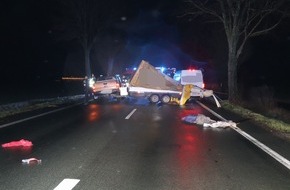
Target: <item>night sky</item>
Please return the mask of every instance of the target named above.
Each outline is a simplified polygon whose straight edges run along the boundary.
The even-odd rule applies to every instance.
[[[127,7],[128,12],[124,12],[119,21],[114,26],[117,31],[124,36],[117,41],[121,47],[115,55],[114,60],[116,69],[120,72],[127,67],[137,66],[143,58],[155,66],[175,67],[182,69],[192,66],[203,67],[210,81],[222,82],[225,78],[226,71],[227,49],[223,33],[220,27],[205,24],[198,21],[190,21],[180,17],[180,0],[150,0],[144,1],[128,0],[123,2],[123,6]],[[54,23],[52,15],[56,5],[54,0],[2,0],[0,4],[1,8],[1,46],[1,83],[2,87],[19,84],[20,80],[23,84],[33,84],[38,81],[53,81],[59,79],[63,76],[76,76],[81,77],[85,76],[82,52],[80,45],[74,41],[65,41],[55,40]],[[253,39],[247,44],[242,60],[241,73],[247,73],[243,80],[257,85],[264,83],[282,88],[289,82],[290,44],[289,21],[283,23],[279,28],[267,35]],[[106,62],[104,48],[108,39],[101,39],[94,48],[91,59],[93,73],[97,75],[106,72],[104,66]]]

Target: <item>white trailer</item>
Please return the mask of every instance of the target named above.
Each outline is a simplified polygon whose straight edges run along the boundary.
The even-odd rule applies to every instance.
[[[121,96],[127,96],[140,97],[140,96],[148,98],[150,102],[155,103],[159,102],[160,101],[164,103],[168,103],[173,99],[171,98],[175,98],[179,99],[180,98],[182,93],[181,91],[165,90],[161,90],[149,88],[139,87],[120,87],[120,92]]]

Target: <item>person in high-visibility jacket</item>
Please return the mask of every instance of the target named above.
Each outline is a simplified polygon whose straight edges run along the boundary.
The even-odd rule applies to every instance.
[[[91,77],[89,80],[89,87],[91,87],[92,88],[96,80],[95,76],[94,75],[93,73]]]
[[[86,75],[83,81],[84,90],[85,96],[85,104],[89,103],[88,102],[89,90],[89,81],[87,76]]]

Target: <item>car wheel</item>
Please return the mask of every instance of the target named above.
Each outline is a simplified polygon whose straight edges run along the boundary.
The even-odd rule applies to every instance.
[[[169,103],[171,99],[172,98],[168,95],[163,95],[161,99],[162,102],[165,103]]]
[[[159,102],[159,98],[160,99],[158,95],[156,94],[152,94],[149,99],[151,103],[155,103]]]

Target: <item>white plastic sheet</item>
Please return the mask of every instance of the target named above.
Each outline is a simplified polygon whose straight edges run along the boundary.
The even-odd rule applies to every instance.
[[[201,114],[197,114],[199,115],[189,115],[185,117],[182,118],[182,122],[183,121],[187,123],[191,123],[201,125],[204,127],[219,128],[226,128],[231,126],[235,127],[236,125],[236,123],[232,121],[216,121],[211,119],[211,118]]]

